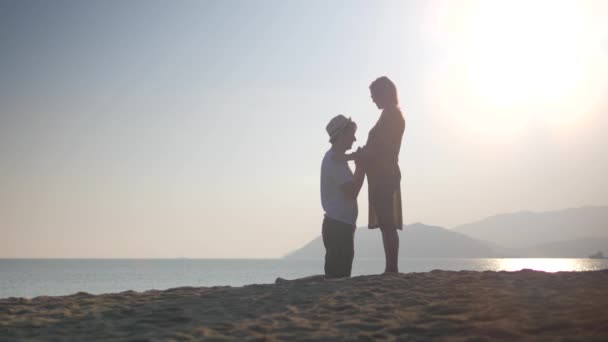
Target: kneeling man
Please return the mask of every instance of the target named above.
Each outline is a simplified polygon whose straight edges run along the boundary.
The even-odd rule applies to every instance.
[[[351,149],[354,141],[356,141],[355,134],[357,127],[353,121],[342,115],[338,115],[329,122],[326,128],[330,138],[331,147],[324,156],[321,169],[321,201],[325,213],[322,228],[323,242],[326,250],[325,261],[325,278],[350,277],[354,255],[354,235],[358,213],[357,200],[365,175],[364,171],[356,159],[354,176],[345,158],[345,152]]]

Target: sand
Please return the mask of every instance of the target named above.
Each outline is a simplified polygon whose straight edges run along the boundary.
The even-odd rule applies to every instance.
[[[0,299],[0,340],[73,340],[77,341],[104,340],[142,341],[153,340],[203,340],[216,341],[233,340],[290,341],[320,340],[324,341],[425,340],[481,341],[490,340],[547,340],[608,341],[608,271],[548,273],[525,270],[517,272],[434,271],[423,273],[366,276],[324,281],[317,278],[301,281],[283,281],[278,284],[252,285],[241,287],[177,288],[163,291],[129,292],[99,295],[79,293],[72,296]]]

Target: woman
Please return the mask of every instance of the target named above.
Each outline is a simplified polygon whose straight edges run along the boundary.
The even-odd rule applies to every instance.
[[[368,136],[367,145],[355,153],[354,157],[362,162],[366,171],[368,184],[369,202],[369,229],[381,228],[386,261],[385,272],[389,273],[398,272],[399,237],[397,231],[402,229],[402,214],[400,185],[401,175],[398,163],[398,157],[405,127],[405,120],[399,107],[397,91],[393,82],[389,78],[382,76],[370,84],[371,97],[377,108],[382,110],[379,120],[370,131]]]

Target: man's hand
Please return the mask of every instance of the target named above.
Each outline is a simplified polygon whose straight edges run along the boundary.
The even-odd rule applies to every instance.
[[[362,149],[358,147],[357,151],[349,154],[337,155],[339,154],[334,154],[333,158],[334,160],[339,162],[355,160],[356,159],[356,155],[358,151]]]
[[[360,158],[361,148],[358,148],[357,151],[351,154],[355,162],[356,167],[354,175],[353,180],[341,185],[340,187],[344,195],[348,198],[356,200],[361,188],[365,175],[364,163],[365,161]]]
[[[363,163],[362,158],[363,149],[360,147],[352,154],[355,164],[355,165],[357,168],[361,167]]]
[[[366,169],[370,164],[370,159],[369,150],[365,147],[361,147],[357,150],[356,154],[355,163],[356,167],[361,167],[362,169]]]
[[[334,154],[332,157],[333,160],[337,162],[342,162],[352,160],[352,159],[351,155],[343,154]]]

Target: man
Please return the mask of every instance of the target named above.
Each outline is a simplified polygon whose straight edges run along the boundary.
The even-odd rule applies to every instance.
[[[352,148],[353,142],[356,141],[355,134],[357,127],[353,121],[342,115],[336,115],[326,127],[332,146],[326,153],[323,159],[321,170],[321,196],[322,206],[325,212],[322,228],[323,242],[326,250],[325,261],[325,278],[350,277],[354,255],[354,234],[358,212],[357,200],[364,178],[365,174],[359,163],[355,160],[356,169],[354,175],[349,167],[344,154]]]

